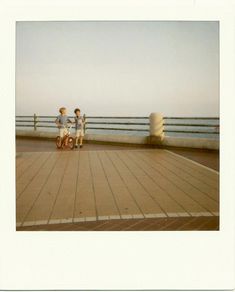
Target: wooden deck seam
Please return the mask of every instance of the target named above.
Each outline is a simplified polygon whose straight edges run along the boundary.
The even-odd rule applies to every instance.
[[[174,156],[176,156],[185,160],[194,164],[203,168],[216,174],[219,175],[219,172],[211,168],[197,162],[191,159],[185,157],[181,155],[177,154],[172,151],[171,151],[164,149],[162,150],[166,152],[167,152],[173,155]]]
[[[127,228],[122,229],[122,231],[127,231],[129,229],[133,228],[135,226],[140,224],[144,222],[145,219],[138,221],[131,225],[126,227]]]
[[[115,201],[113,197],[112,191],[110,188],[104,172],[100,161],[98,155],[96,151],[92,151],[91,154],[91,167],[93,174],[95,191],[96,195],[97,203],[97,208],[98,216],[102,216],[117,215],[119,214],[119,211],[115,203]]]
[[[91,182],[93,193],[95,205],[96,218],[98,219],[98,214],[97,203],[95,191],[94,180],[92,169],[91,164],[91,160],[90,153],[88,150],[88,158],[89,166],[91,177]]]
[[[105,151],[105,154],[106,152],[108,158],[112,164],[114,168],[115,168],[117,173],[119,174],[120,178],[125,186],[126,186],[128,192],[132,198],[140,212],[144,217],[144,213],[136,200],[136,199],[133,195],[125,181],[120,173],[120,172],[117,167],[113,161],[110,157],[108,153],[107,152],[109,151]]]
[[[30,184],[40,171],[42,167],[46,164],[47,160],[46,158],[45,161],[41,164],[39,168],[35,173],[31,179],[30,179],[21,192],[17,193],[16,201],[19,200],[24,191],[25,191]],[[54,152],[50,152],[50,154],[47,158],[51,157],[53,153]],[[39,156],[38,159],[42,157],[40,156]],[[17,185],[16,186],[17,188]]]
[[[187,168],[191,168],[189,167],[186,168],[186,169],[179,166],[179,161],[175,160],[174,158],[170,158],[170,156],[166,156],[169,158],[165,158],[161,153],[162,160],[170,164],[172,163],[172,165],[182,171],[183,171],[194,178],[207,185],[207,186],[216,190],[218,190],[218,187],[213,186],[209,184],[208,183],[208,179],[212,183],[216,182],[209,177],[206,177],[206,180],[202,180],[202,179],[186,170]],[[192,168],[191,169],[192,171],[197,172],[204,176],[205,177],[202,173]],[[174,160],[177,163],[173,163]]]
[[[208,211],[210,213],[212,212],[209,210],[199,202],[197,201],[180,187],[167,177],[164,178],[169,181],[171,183],[178,189],[191,199],[193,201],[204,209]],[[161,176],[165,177],[164,176],[158,168],[158,172],[162,175]],[[150,165],[151,168],[156,169],[156,168]]]
[[[192,220],[189,222],[187,222],[180,226],[180,229],[183,227],[183,228],[188,225],[192,223],[193,222],[198,219],[199,216],[195,216],[197,217],[192,217]],[[176,227],[176,231],[180,230],[177,228]]]
[[[134,194],[133,191],[133,189],[129,188],[129,186],[127,182],[126,184],[130,191],[136,199],[136,200],[141,201],[142,206],[141,210],[145,210],[144,209],[146,210],[141,212],[144,214],[149,214],[154,212],[158,212],[156,210],[154,211],[150,209],[156,209],[156,206],[159,210],[159,215],[160,215],[164,214],[164,216],[166,216],[165,214],[159,206],[149,195],[142,186],[139,182],[139,181],[133,174],[127,166],[123,161],[114,150],[112,153],[113,154],[113,158],[115,162],[120,161],[121,165],[121,166],[118,167],[124,167],[124,170],[127,170],[127,172],[134,180],[134,185],[131,185],[135,187]],[[146,206],[146,202],[143,202],[144,196],[147,196],[148,200],[147,199],[148,202]],[[127,179],[125,180],[125,173],[123,174],[120,170],[120,174],[123,178],[125,182]],[[137,191],[136,189],[137,186]],[[147,219],[146,215],[145,216]],[[115,159],[116,157],[116,161]],[[151,205],[150,203],[151,201]]]
[[[16,155],[20,155],[20,154],[16,152],[15,167],[17,168],[21,166],[21,165],[25,160],[24,161],[25,157],[19,156]],[[33,155],[30,153],[28,154],[27,152],[28,156],[26,159],[28,159]]]
[[[30,169],[30,168],[34,163],[36,161],[44,154],[42,152],[38,152],[36,155],[36,157],[32,157],[33,155],[28,158],[28,159],[32,159],[31,163],[28,165],[27,170]],[[22,175],[17,176],[17,172],[16,175],[17,180],[19,180],[25,172],[25,170],[23,170],[21,174]],[[20,170],[18,169],[17,169],[18,171]]]
[[[168,171],[172,173],[178,177],[178,178],[183,180],[184,182],[185,180],[185,183],[190,185],[194,188],[198,190],[200,192],[206,196],[210,199],[216,202],[217,204],[218,200],[215,199],[209,195],[209,194],[195,186],[195,185],[191,183],[183,177],[182,177],[177,174],[178,173],[174,171],[165,165],[163,164],[159,161],[157,162],[156,161],[156,165],[158,163],[159,164]],[[155,159],[154,159],[155,161],[157,160]],[[163,158],[162,160],[164,160]]]
[[[162,218],[164,219],[161,219],[161,221],[155,222],[153,222],[146,226],[142,228],[142,231],[151,231],[153,228],[152,227],[157,224],[158,225],[165,226],[167,221],[166,222],[166,218]],[[160,231],[159,228],[158,230]]]
[[[157,182],[143,169],[141,170],[152,180],[154,184],[167,194],[170,199],[171,199],[178,205],[188,214],[191,216],[191,213],[186,210],[184,206],[179,203],[168,191],[161,186],[157,184]],[[133,161],[133,159],[132,154],[129,153],[127,154],[130,158],[131,156]],[[135,163],[138,165],[136,162]],[[145,164],[145,161],[144,162]]]
[[[140,149],[136,149],[136,151],[147,152],[151,153],[154,152],[160,152],[168,154],[168,156],[176,161],[179,161],[185,165],[186,165],[191,168],[196,170],[202,174],[205,174],[204,170],[205,171],[210,171],[208,172],[212,175],[216,175],[217,178],[219,176],[219,172],[216,170],[197,161],[191,158],[187,157],[182,154],[178,154],[176,153],[172,150],[162,148],[160,149],[147,149],[144,151]],[[213,179],[215,178],[210,178]]]
[[[78,166],[76,179],[75,194],[74,202],[73,211],[73,219],[75,216],[76,204],[78,193],[78,182],[80,171],[79,163],[80,159],[80,153],[81,153],[79,150],[78,154],[78,158],[77,156],[78,160],[77,162]]]
[[[119,208],[121,217],[126,216],[127,211],[128,209],[128,213],[136,213],[140,212],[140,211],[133,197],[127,188],[127,186],[123,181],[113,164],[109,157],[108,157],[107,153],[103,153],[99,152],[100,158],[102,160],[104,169],[105,169],[107,178],[109,181],[111,189],[112,188],[114,196],[115,196],[117,204]],[[144,217],[141,212],[138,216],[142,218],[144,218]]]
[[[197,188],[196,186],[192,184],[188,181],[161,163],[159,160],[157,163],[155,158],[153,162],[154,164],[155,165],[151,167],[155,167],[153,168],[157,169],[157,164],[159,164],[162,166],[163,170],[162,176],[163,174],[164,176],[164,169],[166,169],[166,171],[170,172],[174,175],[180,180],[184,181],[185,184],[190,186],[194,189],[200,194],[206,198],[208,199],[206,200],[211,200],[215,203],[218,204],[218,201],[214,199],[202,190]],[[214,211],[209,210],[205,205],[201,205],[199,201],[202,201],[198,199],[199,200],[194,199],[194,196],[191,195],[187,192],[181,187],[178,188],[180,189],[186,193],[195,201],[207,210],[207,211],[212,213]],[[177,185],[172,179],[171,181],[176,185]],[[149,154],[147,153],[144,155],[146,156]],[[153,157],[151,156],[149,156],[149,159]],[[161,171],[160,169],[159,171]],[[167,175],[166,177],[168,177]]]
[[[100,156],[98,152],[97,155],[97,156],[99,160],[104,173],[106,179],[110,190],[112,195],[117,209],[120,217],[121,215],[121,213],[118,205],[117,202],[116,198],[113,192],[113,190],[110,184],[110,182],[107,175],[106,171],[105,171],[103,163],[101,159],[100,160]]]
[[[42,192],[44,187],[48,181],[52,172],[55,167],[57,160],[58,162],[59,157],[57,157],[53,164],[53,165],[47,177],[42,185],[40,190],[37,195],[31,206],[26,214],[24,218],[27,218],[28,215],[34,206],[36,202],[40,196]],[[49,161],[49,160],[52,156],[51,155],[47,161]],[[23,221],[24,223],[24,220]]]
[[[174,221],[178,219],[174,218],[175,220],[173,221],[168,222],[163,225],[159,228],[159,231],[163,231],[162,230],[169,227],[175,223],[176,222]],[[192,218],[191,216],[190,220],[191,222],[191,218]]]
[[[59,184],[59,188],[58,188],[57,192],[53,205],[51,209],[50,215],[48,217],[48,222],[50,222],[52,214],[53,214],[54,209],[56,202],[58,198],[59,193],[62,185],[63,179],[64,181],[65,172],[68,166],[69,162],[69,157],[67,157],[66,163],[63,174],[61,180]]]
[[[102,220],[128,220],[152,218],[172,219],[185,218],[179,221],[181,225],[191,218],[208,217],[219,217],[219,204],[215,188],[210,180],[211,185],[206,185],[203,175],[214,178],[215,185],[218,177],[206,168],[199,174],[201,165],[191,166],[192,160],[183,161],[181,166],[182,155],[174,156],[162,150],[146,150],[138,149],[130,151],[125,150],[72,151],[40,152],[22,156],[29,160],[19,167],[20,176],[16,191],[19,196],[17,200],[17,227],[24,226],[33,226],[85,222],[90,226],[89,222],[101,221],[97,229],[103,228]],[[202,229],[211,228],[216,225],[214,220],[205,218],[205,225]],[[172,220],[172,229],[176,226],[176,221]],[[135,229],[134,220],[129,229]],[[202,220],[198,220],[193,225],[199,224]],[[111,224],[104,227],[108,229]],[[189,167],[192,166],[192,174]],[[23,172],[30,165],[32,166]],[[184,172],[184,164],[186,169]]]
[[[197,227],[197,231],[198,230],[206,231],[211,229],[209,228],[205,228],[204,230],[205,225],[209,224],[208,223],[208,222],[212,222],[213,221],[213,217],[209,217],[211,218],[208,218],[208,220],[204,222]],[[218,225],[217,229],[215,229],[216,232],[219,228],[219,224],[220,224],[218,219],[218,224],[217,227]]]
[[[153,197],[142,183],[138,178],[131,170],[120,156],[117,152],[116,152],[118,156],[126,166],[132,174],[140,184],[143,188],[153,200],[159,207],[166,216],[167,217],[168,217],[167,213],[165,211],[161,206],[157,200]]]
[[[151,207],[157,208],[159,209],[158,216],[159,217],[167,217],[166,213],[164,211],[158,203],[158,202],[153,199],[153,198],[149,193],[143,186],[136,175],[133,172],[130,167],[126,164],[124,159],[121,159],[121,158],[118,151],[113,151],[114,154],[121,162],[130,175],[134,178],[136,186],[139,188],[139,192],[138,192],[140,201],[141,200],[143,200],[143,196],[147,196],[149,200],[149,202],[147,202],[150,203],[151,202]],[[151,210],[147,212],[146,211],[142,213],[144,213],[146,218],[148,218],[148,214],[153,214],[151,213],[156,212],[158,211],[153,211]],[[149,209],[150,207],[149,203],[146,207]]]
[[[164,158],[164,160],[176,167],[180,168],[182,170],[186,173],[189,173],[194,179],[194,177],[201,181],[205,184],[217,190],[219,189],[219,176],[211,172],[209,172],[205,169],[204,169],[197,165],[195,165],[189,161],[183,160],[182,160],[180,156],[176,156],[172,155],[168,152],[165,152],[166,156],[162,155]],[[217,176],[215,178],[214,174],[215,175]],[[215,187],[214,183],[215,184],[217,185]]]
[[[56,218],[61,218],[63,215],[64,220],[68,220],[72,221],[74,206],[76,191],[76,181],[78,168],[79,164],[77,162],[77,153],[68,152],[68,166],[67,164],[64,171],[65,175],[62,180],[62,184],[58,193],[56,204],[55,204],[52,216],[51,215],[51,220],[58,219]]]

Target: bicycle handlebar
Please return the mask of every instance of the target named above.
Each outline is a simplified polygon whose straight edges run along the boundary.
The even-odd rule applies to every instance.
[[[65,126],[61,124],[58,125],[58,128],[65,128],[70,129],[71,128],[73,124],[71,122],[70,125],[67,125]]]

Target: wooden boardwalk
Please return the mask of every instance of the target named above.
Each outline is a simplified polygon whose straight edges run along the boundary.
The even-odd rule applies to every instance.
[[[27,227],[68,223],[72,224],[81,222],[104,221],[123,219],[129,220],[134,219],[143,220],[147,218],[158,218],[164,220],[179,218],[190,220],[197,217],[219,217],[219,173],[213,170],[166,150],[159,149],[153,150],[138,150],[75,151],[43,152],[26,152],[18,153],[16,160],[16,227]]]

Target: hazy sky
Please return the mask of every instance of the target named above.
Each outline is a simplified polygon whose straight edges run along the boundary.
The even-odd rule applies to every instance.
[[[166,116],[217,116],[219,112],[219,27],[217,22],[168,22],[155,21],[151,22],[17,22],[16,39],[16,114],[31,115],[35,113],[42,115],[56,114],[60,106],[67,106],[70,115],[75,107],[80,107],[83,113],[95,115],[148,115],[152,112],[161,112]]]

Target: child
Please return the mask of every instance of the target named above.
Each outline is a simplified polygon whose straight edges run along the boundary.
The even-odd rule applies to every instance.
[[[84,130],[83,131],[85,119],[84,118],[80,116],[80,110],[81,109],[77,108],[74,110],[75,116],[75,122],[76,137],[75,148],[79,147],[78,146],[78,138],[79,140],[80,148],[84,147],[83,146],[83,144]]]
[[[67,129],[67,125],[68,123],[72,123],[66,114],[67,112],[66,108],[64,107],[62,107],[59,109],[60,115],[56,117],[55,124],[56,122],[58,129],[59,127],[59,135],[62,139],[63,138],[65,134],[66,135],[68,130]]]

